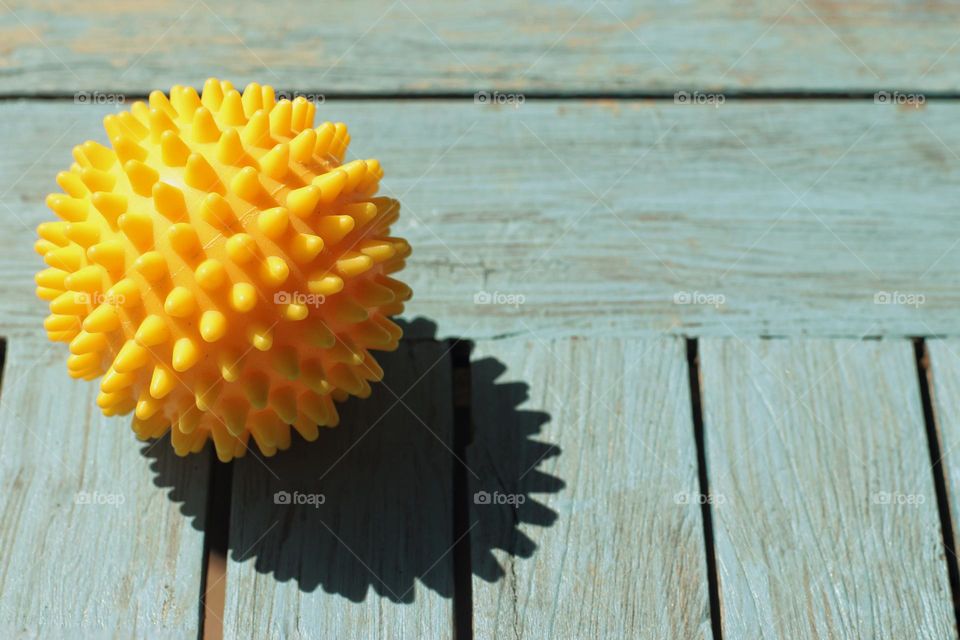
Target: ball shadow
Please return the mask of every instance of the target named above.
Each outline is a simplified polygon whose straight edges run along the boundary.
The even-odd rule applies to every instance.
[[[282,582],[294,580],[301,591],[311,592],[319,588],[360,603],[370,591],[395,602],[413,602],[416,581],[444,597],[453,599],[455,575],[464,576],[468,566],[477,577],[492,583],[504,575],[494,550],[520,557],[531,557],[537,545],[520,530],[523,524],[551,527],[558,515],[532,495],[562,491],[565,482],[537,468],[561,452],[557,446],[534,439],[551,417],[547,413],[519,408],[528,398],[528,385],[522,382],[496,383],[508,370],[504,364],[490,357],[470,363],[469,373],[458,365],[467,363],[469,344],[435,340],[436,324],[423,318],[404,324],[405,334],[418,337],[403,340],[397,352],[376,355],[386,374],[370,398],[343,403],[339,428],[322,430],[317,441],[308,444],[295,434],[291,448],[265,459],[254,448],[243,458],[224,466],[213,458],[211,493],[185,485],[197,460],[176,458],[167,442],[149,443],[141,451],[152,467],[155,485],[165,490],[197,530],[205,531],[210,549],[230,555],[228,573],[252,569]],[[483,406],[465,406],[482,398]]]

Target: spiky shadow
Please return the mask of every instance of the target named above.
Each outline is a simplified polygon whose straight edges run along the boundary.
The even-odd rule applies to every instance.
[[[413,602],[417,581],[446,598],[454,597],[454,561],[471,562],[474,575],[491,582],[504,576],[493,550],[521,557],[532,556],[537,545],[519,530],[521,523],[550,527],[558,514],[537,501],[533,493],[558,492],[565,486],[562,480],[536,469],[561,451],[556,446],[533,439],[550,419],[549,414],[519,408],[529,397],[526,383],[496,384],[507,368],[492,357],[471,363],[472,397],[483,397],[488,406],[472,412],[454,409],[454,394],[451,342],[435,340],[436,324],[422,318],[404,326],[406,337],[397,352],[377,355],[387,375],[371,398],[342,404],[340,428],[324,430],[313,444],[295,438],[292,448],[267,460],[251,454],[232,464],[232,488],[211,496],[211,505],[201,504],[181,484],[186,477],[181,468],[192,463],[170,456],[166,442],[143,450],[151,462],[157,487],[164,488],[198,530],[222,531],[230,525],[225,550],[232,560],[227,574],[250,562],[256,571],[282,581],[294,580],[303,592],[323,589],[359,603],[370,591],[396,602]],[[476,504],[476,492],[508,494],[514,498],[502,504]],[[469,555],[452,548],[465,529],[471,530],[459,544],[471,546]],[[230,500],[228,524],[216,508]],[[457,429],[471,432],[455,438]]]

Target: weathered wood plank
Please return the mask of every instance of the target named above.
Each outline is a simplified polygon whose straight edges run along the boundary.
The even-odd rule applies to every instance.
[[[241,82],[268,81],[284,87],[343,92],[542,91],[558,92],[673,91],[681,87],[787,91],[913,88],[929,91],[956,91],[960,86],[955,26],[960,10],[955,2],[905,3],[894,0],[842,3],[769,0],[670,3],[618,0],[535,0],[519,6],[507,0],[471,5],[413,0],[358,0],[350,3],[252,2],[221,3],[187,0],[160,3],[123,3],[8,0],[0,22],[4,37],[0,91],[8,93],[72,92],[77,89],[142,92],[188,82],[198,84],[211,72],[229,74]]]
[[[386,372],[385,383],[377,386],[371,398],[344,406],[339,428],[323,431],[316,443],[295,442],[291,450],[265,462],[249,454],[235,466],[224,622],[225,637],[242,637],[255,631],[258,638],[395,637],[452,638],[453,617],[452,414],[451,367],[447,344],[434,342],[403,343],[397,352],[378,357]],[[276,503],[277,492],[287,492],[290,504]]]
[[[934,423],[939,440],[941,464],[943,470],[955,544],[960,528],[960,341],[953,339],[947,340],[935,339],[927,341],[928,363],[928,377],[935,420]],[[949,562],[958,563],[956,556],[948,558]]]
[[[467,451],[474,499],[470,513],[475,637],[479,639],[509,637],[522,638],[710,638],[705,552],[698,494],[697,466],[684,341],[598,339],[484,341],[477,346],[472,365],[474,441]]]
[[[0,475],[4,489],[0,494],[0,628],[5,637],[117,637],[185,638],[198,635],[208,456],[177,459],[167,442],[139,446],[126,419],[105,419],[94,404],[95,386],[68,378],[63,345],[49,345],[40,335],[13,335],[8,343],[0,406]],[[181,509],[196,518],[184,518]]]
[[[912,347],[909,341],[706,339],[701,346],[703,410],[724,636],[775,638],[955,637],[956,631]]]
[[[940,102],[909,112],[862,102],[737,102],[717,109],[632,101],[602,103],[537,102],[515,109],[482,108],[462,101],[407,103],[334,102],[322,106],[319,118],[347,120],[351,127],[355,156],[380,158],[387,172],[383,192],[401,198],[405,210],[396,232],[410,239],[415,251],[404,277],[415,289],[409,312],[438,319],[441,334],[481,338],[515,334],[652,336],[663,332],[706,335],[958,335],[960,251],[953,203],[960,174],[960,105]],[[9,221],[0,241],[0,326],[35,326],[46,306],[32,297],[33,275],[42,263],[32,252],[35,224],[52,216],[42,202],[56,172],[70,164],[70,145],[90,137],[106,142],[99,123],[106,109],[41,102],[0,104],[0,133],[7,142],[0,151],[0,209]],[[481,291],[500,304],[474,304]],[[880,292],[887,292],[891,304],[874,304]]]

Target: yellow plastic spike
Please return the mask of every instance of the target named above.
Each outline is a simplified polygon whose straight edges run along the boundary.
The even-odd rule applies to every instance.
[[[290,254],[297,263],[304,264],[308,263],[315,259],[322,250],[324,245],[323,239],[318,236],[310,234],[298,234],[291,242],[289,248]]]
[[[318,234],[323,238],[325,243],[329,245],[336,245],[340,243],[346,235],[352,231],[355,226],[355,222],[353,218],[347,215],[333,215],[329,216],[325,216],[317,220],[315,228]]]
[[[101,267],[97,265],[92,265],[80,269],[72,273],[65,278],[63,282],[66,287],[73,291],[99,292],[102,288],[105,274],[105,270]]]
[[[149,351],[133,339],[129,339],[124,344],[115,358],[113,362],[113,369],[122,373],[128,373],[146,365],[151,359]]]
[[[261,266],[260,273],[263,280],[269,285],[273,287],[277,287],[284,283],[288,277],[290,272],[289,266],[283,259],[278,256],[269,256]]]
[[[122,242],[118,240],[107,240],[94,245],[87,249],[87,257],[92,261],[105,267],[108,271],[115,272],[123,272],[125,265],[125,248]]]
[[[67,224],[62,240],[62,244],[68,244],[68,240],[73,242],[83,247],[89,247],[98,242],[100,238],[100,230],[98,225],[94,222],[75,222]],[[44,238],[44,230],[40,228],[47,224],[63,224],[61,223],[45,223],[38,228],[38,233]],[[55,230],[55,234],[60,235]]]
[[[181,190],[174,186],[162,181],[156,183],[153,188],[153,199],[157,212],[172,221],[178,221],[183,219],[187,214],[184,194]]]
[[[317,137],[314,150],[314,154],[318,156],[326,156],[329,152],[330,146],[334,138],[336,131],[335,125],[331,122],[326,122],[315,129]]]
[[[186,223],[178,223],[170,226],[167,233],[170,245],[175,252],[186,258],[196,255],[201,249],[200,239],[193,225]]]
[[[121,327],[121,320],[116,308],[108,304],[102,304],[92,311],[84,320],[82,324],[84,330],[93,333],[101,333],[113,331]]]
[[[287,209],[282,207],[276,207],[264,211],[260,213],[257,219],[257,225],[260,231],[267,237],[273,240],[276,240],[282,237],[288,226],[289,220]]]
[[[149,114],[149,118],[151,141],[155,143],[159,143],[162,135],[165,131],[179,131],[178,127],[170,116],[165,110],[159,109],[150,109]]]
[[[320,188],[321,192],[320,201],[326,204],[333,203],[343,190],[347,183],[348,175],[345,171],[340,169],[315,177],[311,183]]]
[[[153,371],[149,386],[149,392],[152,397],[159,400],[167,396],[177,388],[177,380],[171,371],[164,365],[157,364]]]
[[[269,121],[266,113],[261,110],[255,113],[248,121],[242,132],[241,139],[246,146],[267,147],[272,147],[272,140],[270,136],[269,125]]]
[[[190,154],[190,149],[175,131],[165,131],[161,137],[161,158],[164,164],[171,166],[183,166],[186,162]]]
[[[164,303],[164,311],[169,315],[176,318],[185,318],[191,316],[196,310],[196,301],[194,295],[190,289],[184,286],[176,286],[167,296]]]
[[[51,300],[50,307],[51,312],[55,314],[74,316],[88,314],[89,296],[82,292],[76,292],[70,291],[58,295]]]
[[[47,206],[62,219],[71,222],[77,222],[86,220],[89,209],[89,202],[86,198],[81,199],[62,194],[50,194],[46,200]]]
[[[35,281],[39,286],[63,289],[66,289],[65,281],[69,273],[60,269],[48,268],[37,273],[35,277]]]
[[[227,319],[221,311],[213,310],[206,310],[201,317],[199,328],[200,333],[204,340],[211,343],[220,340],[225,334],[227,330]]]
[[[202,143],[213,142],[217,140],[221,133],[210,111],[206,107],[201,107],[196,110],[193,118],[192,129],[192,135],[195,142]]]
[[[308,287],[311,293],[326,296],[330,296],[342,291],[345,282],[339,277],[332,274],[325,273],[323,274],[317,274],[311,277],[308,281]]]
[[[235,397],[230,400],[223,403],[223,417],[227,429],[232,435],[237,436],[241,435],[244,431],[249,407],[246,403]]]
[[[105,294],[105,301],[123,308],[131,308],[139,305],[142,301],[138,284],[133,278],[126,277],[116,282]]]
[[[123,164],[131,160],[144,160],[147,156],[147,151],[136,142],[131,136],[120,134],[112,137],[111,142],[117,157]]]
[[[162,279],[168,273],[166,260],[160,251],[150,251],[139,256],[133,265],[133,268],[141,273],[148,282],[156,282]]]
[[[184,87],[180,86],[171,90],[171,102],[179,118],[189,120],[192,116],[197,108],[201,107],[201,101],[199,96],[193,87]]]
[[[252,236],[246,233],[238,233],[229,238],[225,244],[226,253],[231,260],[238,264],[244,264],[253,260],[256,256],[256,242]]]
[[[70,343],[69,348],[71,353],[78,355],[89,353],[98,353],[106,349],[109,343],[105,335],[98,333],[92,333],[85,331],[80,331],[74,339]]]
[[[287,143],[279,143],[272,150],[263,156],[260,160],[260,166],[264,173],[275,180],[280,180],[285,176],[289,169],[290,147]]]
[[[278,102],[269,114],[270,130],[273,135],[287,137],[291,135],[291,128],[290,128],[292,112],[292,103],[285,99]]]
[[[159,173],[153,168],[139,160],[131,159],[124,163],[123,168],[131,184],[132,190],[140,196],[150,197],[152,193],[152,187],[159,179]]]
[[[238,222],[236,215],[228,201],[217,193],[210,193],[199,203],[198,217],[217,229],[221,231],[229,229]]]
[[[242,96],[242,105],[246,116],[250,117],[257,111],[263,108],[263,97],[261,87],[258,83],[250,82],[244,90]]]
[[[316,142],[316,133],[312,128],[308,128],[301,131],[290,143],[290,148],[291,156],[298,162],[303,163],[311,159]]]
[[[175,371],[182,372],[186,371],[195,365],[199,360],[202,354],[196,343],[190,337],[181,337],[174,343],[172,359],[172,364]]]
[[[231,181],[231,191],[247,202],[258,205],[271,200],[269,195],[263,186],[259,178],[257,170],[252,167],[245,167],[238,172]]]
[[[224,95],[220,81],[215,78],[209,78],[205,83],[202,92],[202,104],[206,109],[215,111],[220,108]]]
[[[112,225],[120,215],[126,211],[128,201],[127,196],[123,194],[104,192],[94,192],[91,197],[91,203],[102,215]]]
[[[116,158],[114,151],[94,141],[87,141],[82,146],[83,152],[96,168],[103,170],[107,170],[111,168]]]
[[[135,338],[138,343],[147,347],[155,346],[166,342],[170,337],[170,333],[166,323],[160,315],[151,315],[146,317],[140,325],[135,334]]]
[[[82,246],[74,245],[53,249],[44,254],[44,259],[48,266],[67,271],[76,271],[82,266],[84,258],[84,252]]]
[[[184,182],[190,186],[202,191],[224,193],[224,188],[215,170],[205,158],[199,153],[193,153],[188,158],[184,174]]]
[[[248,283],[237,283],[232,286],[230,297],[230,303],[232,308],[239,313],[246,313],[251,311],[256,304],[257,297],[255,288]]]
[[[224,98],[217,113],[218,120],[228,125],[237,126],[242,125],[246,123],[246,117],[244,113],[240,94],[235,89],[225,93]]]
[[[287,195],[286,202],[286,206],[291,213],[301,218],[307,218],[312,215],[316,206],[320,199],[321,193],[320,188],[314,185],[309,185],[290,191]]]
[[[153,220],[147,213],[127,212],[118,218],[118,224],[123,233],[138,250],[146,249],[152,244],[153,234]]]
[[[200,95],[191,87],[175,85],[167,96],[158,91],[103,120],[111,147],[90,140],[74,148],[73,164],[55,177],[61,191],[46,198],[58,221],[40,224],[35,248],[47,266],[36,275],[37,295],[51,306],[43,327],[51,340],[68,343],[67,371],[72,377],[89,381],[103,375],[96,403],[108,416],[133,412],[133,430],[143,440],[170,432],[173,449],[181,455],[199,451],[211,438],[220,461],[243,455],[252,438],[265,456],[291,446],[291,425],[304,440],[319,438],[319,427],[339,424],[335,403],[352,396],[366,397],[383,373],[368,349],[396,349],[401,330],[385,316],[401,309],[411,290],[387,275],[402,269],[410,244],[388,234],[399,213],[395,201],[373,196],[383,172],[376,159],[343,162],[350,137],[344,124],[327,122],[313,129],[316,105],[301,97],[277,102],[274,89],[251,82],[241,95],[229,82],[209,79]]]
[[[197,283],[200,287],[209,291],[216,290],[226,282],[227,278],[226,272],[222,263],[215,259],[208,259],[199,265],[195,272],[195,278]]]
[[[237,164],[245,155],[243,144],[236,129],[229,129],[221,135],[217,144],[217,157],[220,162],[229,165]]]
[[[90,167],[82,169],[80,173],[80,178],[85,186],[92,192],[108,192],[112,190],[116,181],[112,174]]]

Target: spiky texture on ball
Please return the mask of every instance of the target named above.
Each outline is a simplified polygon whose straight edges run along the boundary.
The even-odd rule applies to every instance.
[[[209,79],[200,97],[192,87],[173,86],[169,98],[160,91],[103,120],[112,148],[90,141],[74,148],[74,164],[56,177],[64,193],[51,194],[46,202],[61,220],[40,224],[36,248],[49,266],[36,276],[38,297],[50,301],[51,314],[44,323],[51,340],[69,342],[68,370],[73,377],[91,380],[103,375],[97,403],[108,416],[134,411],[133,428],[140,438],[157,438],[169,430],[177,454],[199,451],[211,436],[220,460],[244,455],[251,435],[265,456],[290,446],[290,424],[308,441],[318,437],[318,426],[336,426],[339,417],[333,401],[352,395],[366,397],[383,373],[368,350],[395,350],[402,331],[387,317],[401,312],[410,289],[387,275],[402,268],[411,248],[404,240],[388,236],[400,208],[394,200],[374,197],[382,171],[377,160],[343,162],[349,139],[345,125],[327,122],[313,129],[315,105],[302,98],[276,101],[272,87],[250,84],[241,95],[229,82]]]

